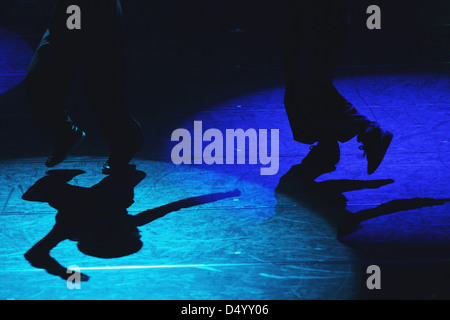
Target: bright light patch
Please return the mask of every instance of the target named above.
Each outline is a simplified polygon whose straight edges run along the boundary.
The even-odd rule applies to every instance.
[[[186,265],[158,265],[136,266],[113,266],[97,267],[93,267],[79,268],[78,270],[82,271],[103,270],[126,270],[149,269],[154,269],[177,268],[212,268],[229,267],[233,267],[252,266],[256,264],[188,264]],[[257,264],[260,265],[262,264]]]

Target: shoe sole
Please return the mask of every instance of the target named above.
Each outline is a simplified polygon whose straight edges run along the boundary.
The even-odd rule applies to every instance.
[[[379,167],[384,159],[384,158],[391,143],[393,139],[393,134],[388,132],[386,132],[382,140],[383,150],[382,148],[382,153],[379,160],[373,168],[369,168],[368,166],[368,174],[370,175],[374,173]]]
[[[62,157],[55,162],[50,163],[50,164],[46,162],[46,164],[45,162],[46,167],[52,168],[58,165],[67,159],[69,152],[77,147],[82,144],[86,137],[86,136],[85,132],[83,132],[81,137],[70,147],[63,157]]]

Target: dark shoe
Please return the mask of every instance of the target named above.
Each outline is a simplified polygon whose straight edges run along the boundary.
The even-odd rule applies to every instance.
[[[374,173],[378,168],[383,160],[393,138],[393,134],[387,131],[382,129],[378,126],[370,126],[366,131],[362,136],[363,137],[358,137],[358,141],[362,143],[361,149],[364,150],[364,154],[367,158],[368,164],[368,174],[370,175]]]
[[[49,157],[46,161],[45,165],[48,167],[53,167],[59,164],[65,160],[70,150],[75,147],[79,145],[84,139],[86,135],[82,130],[75,126],[71,126],[73,127],[66,133],[62,134],[55,138],[54,143],[53,149]]]
[[[338,141],[321,141],[316,145],[311,147],[309,152],[300,165],[300,180],[313,181],[321,175],[335,171],[337,163],[340,161],[340,149]]]
[[[106,175],[127,174],[135,171],[136,170],[136,166],[135,165],[131,165],[127,163],[121,163],[116,161],[115,162],[113,157],[113,159],[109,158],[105,163],[102,168],[102,173]]]
[[[142,134],[142,130],[138,122],[132,118],[132,129],[129,130],[128,133],[120,137],[121,139],[116,140],[121,141],[110,145],[110,154],[109,158],[103,166],[102,173],[108,175],[118,173],[126,173],[131,170],[135,169],[135,166],[130,166],[129,163],[136,153],[140,151],[143,147],[144,139]]]
[[[120,151],[116,151],[112,152],[108,159],[105,163],[102,168],[102,173],[106,175],[121,173],[126,173],[130,171],[135,169],[135,166],[129,164],[135,153],[134,151],[130,151],[124,150]]]

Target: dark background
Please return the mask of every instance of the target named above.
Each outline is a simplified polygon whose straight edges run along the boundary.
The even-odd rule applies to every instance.
[[[128,22],[129,34],[136,48],[147,52],[145,58],[158,65],[163,63],[165,67],[202,68],[231,68],[239,64],[244,68],[267,68],[280,67],[280,47],[288,1],[244,0],[216,0],[212,1],[200,0],[121,0]],[[351,33],[342,64],[416,63],[449,61],[450,2],[443,0],[405,0],[385,1],[349,0]],[[2,0],[0,6],[0,25],[26,38],[35,47],[48,22],[54,0],[29,1],[9,0]],[[366,28],[366,8],[373,3],[381,7],[382,14],[382,30],[371,31]],[[243,32],[233,32],[238,28]]]
[[[288,1],[244,0],[122,0],[128,27],[128,51],[130,79],[129,90],[130,104],[134,113],[145,128],[151,146],[145,149],[143,156],[154,158],[162,157],[158,150],[167,148],[167,140],[171,133],[182,121],[213,104],[253,91],[283,86],[282,59],[283,32]],[[402,0],[386,1],[350,0],[350,33],[340,64],[344,67],[354,66],[419,65],[450,63],[449,53],[450,25],[450,2],[446,0]],[[54,2],[50,0],[29,1],[1,0],[0,5],[0,28],[8,30],[29,44],[31,51],[35,49],[48,23]],[[21,130],[7,117],[1,117],[3,129],[17,137],[15,142],[4,141],[9,151],[4,157],[37,155],[44,156],[49,151],[40,145],[48,141],[33,129],[32,123],[21,123]],[[0,112],[1,116],[29,114],[22,83],[0,96]],[[101,139],[85,108],[79,106],[85,103],[79,93],[79,87],[75,86],[73,95],[69,98],[68,105],[72,116],[81,126],[89,131],[89,139]],[[380,5],[382,16],[382,30],[367,30],[367,7],[372,4]],[[25,150],[15,147],[31,133],[37,142]],[[23,57],[17,48],[17,63],[23,64],[23,76],[30,57]],[[82,150],[83,154],[87,153],[104,155],[107,150],[92,146],[92,150]],[[8,82],[8,70],[1,70],[4,79]]]

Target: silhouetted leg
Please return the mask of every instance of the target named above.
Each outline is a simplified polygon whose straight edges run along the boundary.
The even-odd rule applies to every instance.
[[[379,125],[360,114],[352,104],[339,94],[332,82],[336,66],[347,33],[347,12],[344,1],[320,0],[306,2],[292,0],[288,16],[285,49],[285,71],[286,81],[285,106],[294,137],[296,141],[308,144],[332,141],[346,142],[356,136],[363,145],[368,161],[368,174],[373,173],[382,161],[392,139],[392,134],[381,129]]]
[[[332,82],[333,77],[340,53],[345,40],[347,28],[347,13],[342,1],[322,0],[308,2],[298,1],[291,1],[291,6],[288,17],[285,48],[285,66],[286,82],[285,105],[289,120],[296,140],[300,142],[311,144],[321,140],[334,140],[344,142],[349,140],[365,130],[371,123],[366,117],[358,113],[352,105],[338,93]]]
[[[26,78],[27,97],[32,117],[36,124],[43,132],[54,135],[71,127],[73,123],[66,112],[66,102],[67,96],[75,78],[79,64],[76,55],[65,42],[61,43],[54,33],[52,29],[48,29],[45,34],[31,62]]]
[[[79,51],[81,36],[81,31],[67,29],[66,22],[67,15],[66,10],[70,2],[61,0],[56,3],[50,24],[31,62],[26,78],[27,96],[32,116],[36,124],[42,131],[51,135],[53,140],[53,149],[45,164],[49,167],[53,167],[65,159],[69,150],[84,138],[84,133],[75,126],[66,112],[67,97],[79,69],[80,58]]]
[[[101,131],[109,144],[112,164],[121,166],[128,164],[135,152],[139,151],[143,143],[143,138],[140,126],[136,120],[130,115],[127,103],[125,43],[125,32],[122,12],[118,1],[100,1],[89,5],[89,13],[88,22],[89,34],[83,49],[83,90],[88,103]]]

